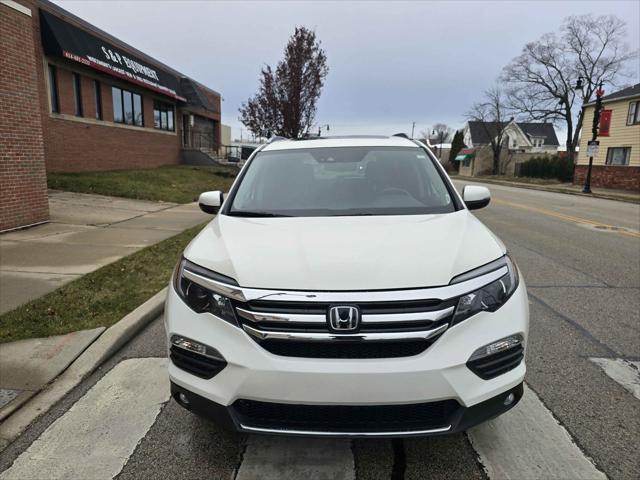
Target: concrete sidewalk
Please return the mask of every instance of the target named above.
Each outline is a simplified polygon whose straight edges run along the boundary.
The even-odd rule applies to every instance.
[[[592,194],[586,194],[582,193],[582,186],[569,183],[547,184],[542,184],[519,182],[517,178],[511,180],[499,179],[481,176],[477,177],[472,177],[457,175],[450,176],[454,180],[481,183],[485,183],[502,185],[520,188],[523,188],[576,195],[622,201],[632,203],[640,203],[640,192],[636,192],[631,190],[625,190],[595,187],[592,188]]]
[[[211,219],[211,215],[203,214],[195,203],[182,205],[144,201],[68,192],[49,191],[50,223],[22,230],[0,234],[0,314],[47,293],[72,280],[141,249],[177,234],[193,226]]]

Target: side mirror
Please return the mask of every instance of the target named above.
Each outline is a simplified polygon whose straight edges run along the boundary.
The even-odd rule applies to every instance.
[[[203,192],[199,197],[198,203],[201,210],[206,213],[211,214],[216,214],[222,204],[223,200],[223,193],[220,191],[211,191],[207,192]]]
[[[465,203],[468,209],[471,210],[479,209],[487,206],[490,202],[490,192],[488,188],[481,186],[466,185],[463,189],[462,196]]]

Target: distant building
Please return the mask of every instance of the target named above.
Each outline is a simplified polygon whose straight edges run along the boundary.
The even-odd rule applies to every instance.
[[[207,148],[217,149],[220,142],[220,94],[46,0],[1,0],[0,5],[0,74],[1,78],[0,113],[0,231],[48,221],[47,172],[95,171],[147,167],[180,163],[185,151]],[[158,35],[173,42],[181,42],[166,25],[157,25]]]
[[[499,131],[503,130],[503,163],[506,167],[504,175],[513,176],[516,169],[516,165],[536,156],[557,154],[559,143],[552,123],[527,122],[518,122],[511,120],[505,123],[491,122],[469,121],[465,126],[463,132],[465,146],[464,153],[460,152],[455,159],[461,162],[459,173],[466,176],[473,176],[491,174],[493,166],[493,152],[491,146],[491,139],[497,137]]]
[[[430,144],[428,143],[427,145],[435,156],[440,160],[440,163],[444,163],[448,161],[449,157],[449,154],[451,150],[451,143],[440,143]]]
[[[602,101],[604,108],[601,114],[598,137],[599,145],[597,154],[593,158],[593,164],[591,182],[591,186],[619,188],[633,190],[640,190],[640,83],[603,97]],[[574,183],[579,184],[584,183],[589,161],[587,142],[592,138],[591,127],[592,127],[595,101],[584,106],[584,114],[583,129],[580,141],[580,150],[578,154],[574,175]]]

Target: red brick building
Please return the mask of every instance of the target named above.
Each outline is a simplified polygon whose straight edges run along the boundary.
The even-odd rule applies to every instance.
[[[220,94],[141,52],[46,0],[0,0],[0,231],[43,222],[48,219],[46,172],[92,171],[151,167],[180,163],[182,156],[194,149],[216,149],[220,142]]]

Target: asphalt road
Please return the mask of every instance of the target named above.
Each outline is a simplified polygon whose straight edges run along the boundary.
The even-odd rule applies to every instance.
[[[150,383],[164,367],[165,341],[161,318],[153,323],[0,454],[0,479],[25,477],[29,465],[56,450],[71,464],[90,462],[94,476],[134,479],[165,478],[303,478],[411,479],[552,478],[593,478],[640,479],[640,456],[636,455],[640,432],[640,394],[636,386],[640,356],[640,205],[492,185],[492,203],[476,215],[505,242],[524,275],[530,294],[531,323],[527,359],[527,401],[487,427],[464,434],[420,439],[309,443],[272,438],[262,439],[224,432],[214,424],[198,419],[162,395],[150,406],[129,401],[120,391],[129,371],[149,370]],[[562,455],[553,461],[536,458],[536,450],[550,457],[563,452],[592,469],[592,474],[567,474]],[[95,430],[112,416],[132,418],[129,425],[96,434]],[[99,442],[105,459],[113,449],[111,463],[99,456],[95,461],[90,446],[64,450],[64,444]],[[48,478],[55,475],[44,463],[36,477]],[[550,425],[557,435],[549,437],[535,425]],[[93,410],[83,406],[92,395],[100,399]],[[503,445],[504,456],[490,446]]]

